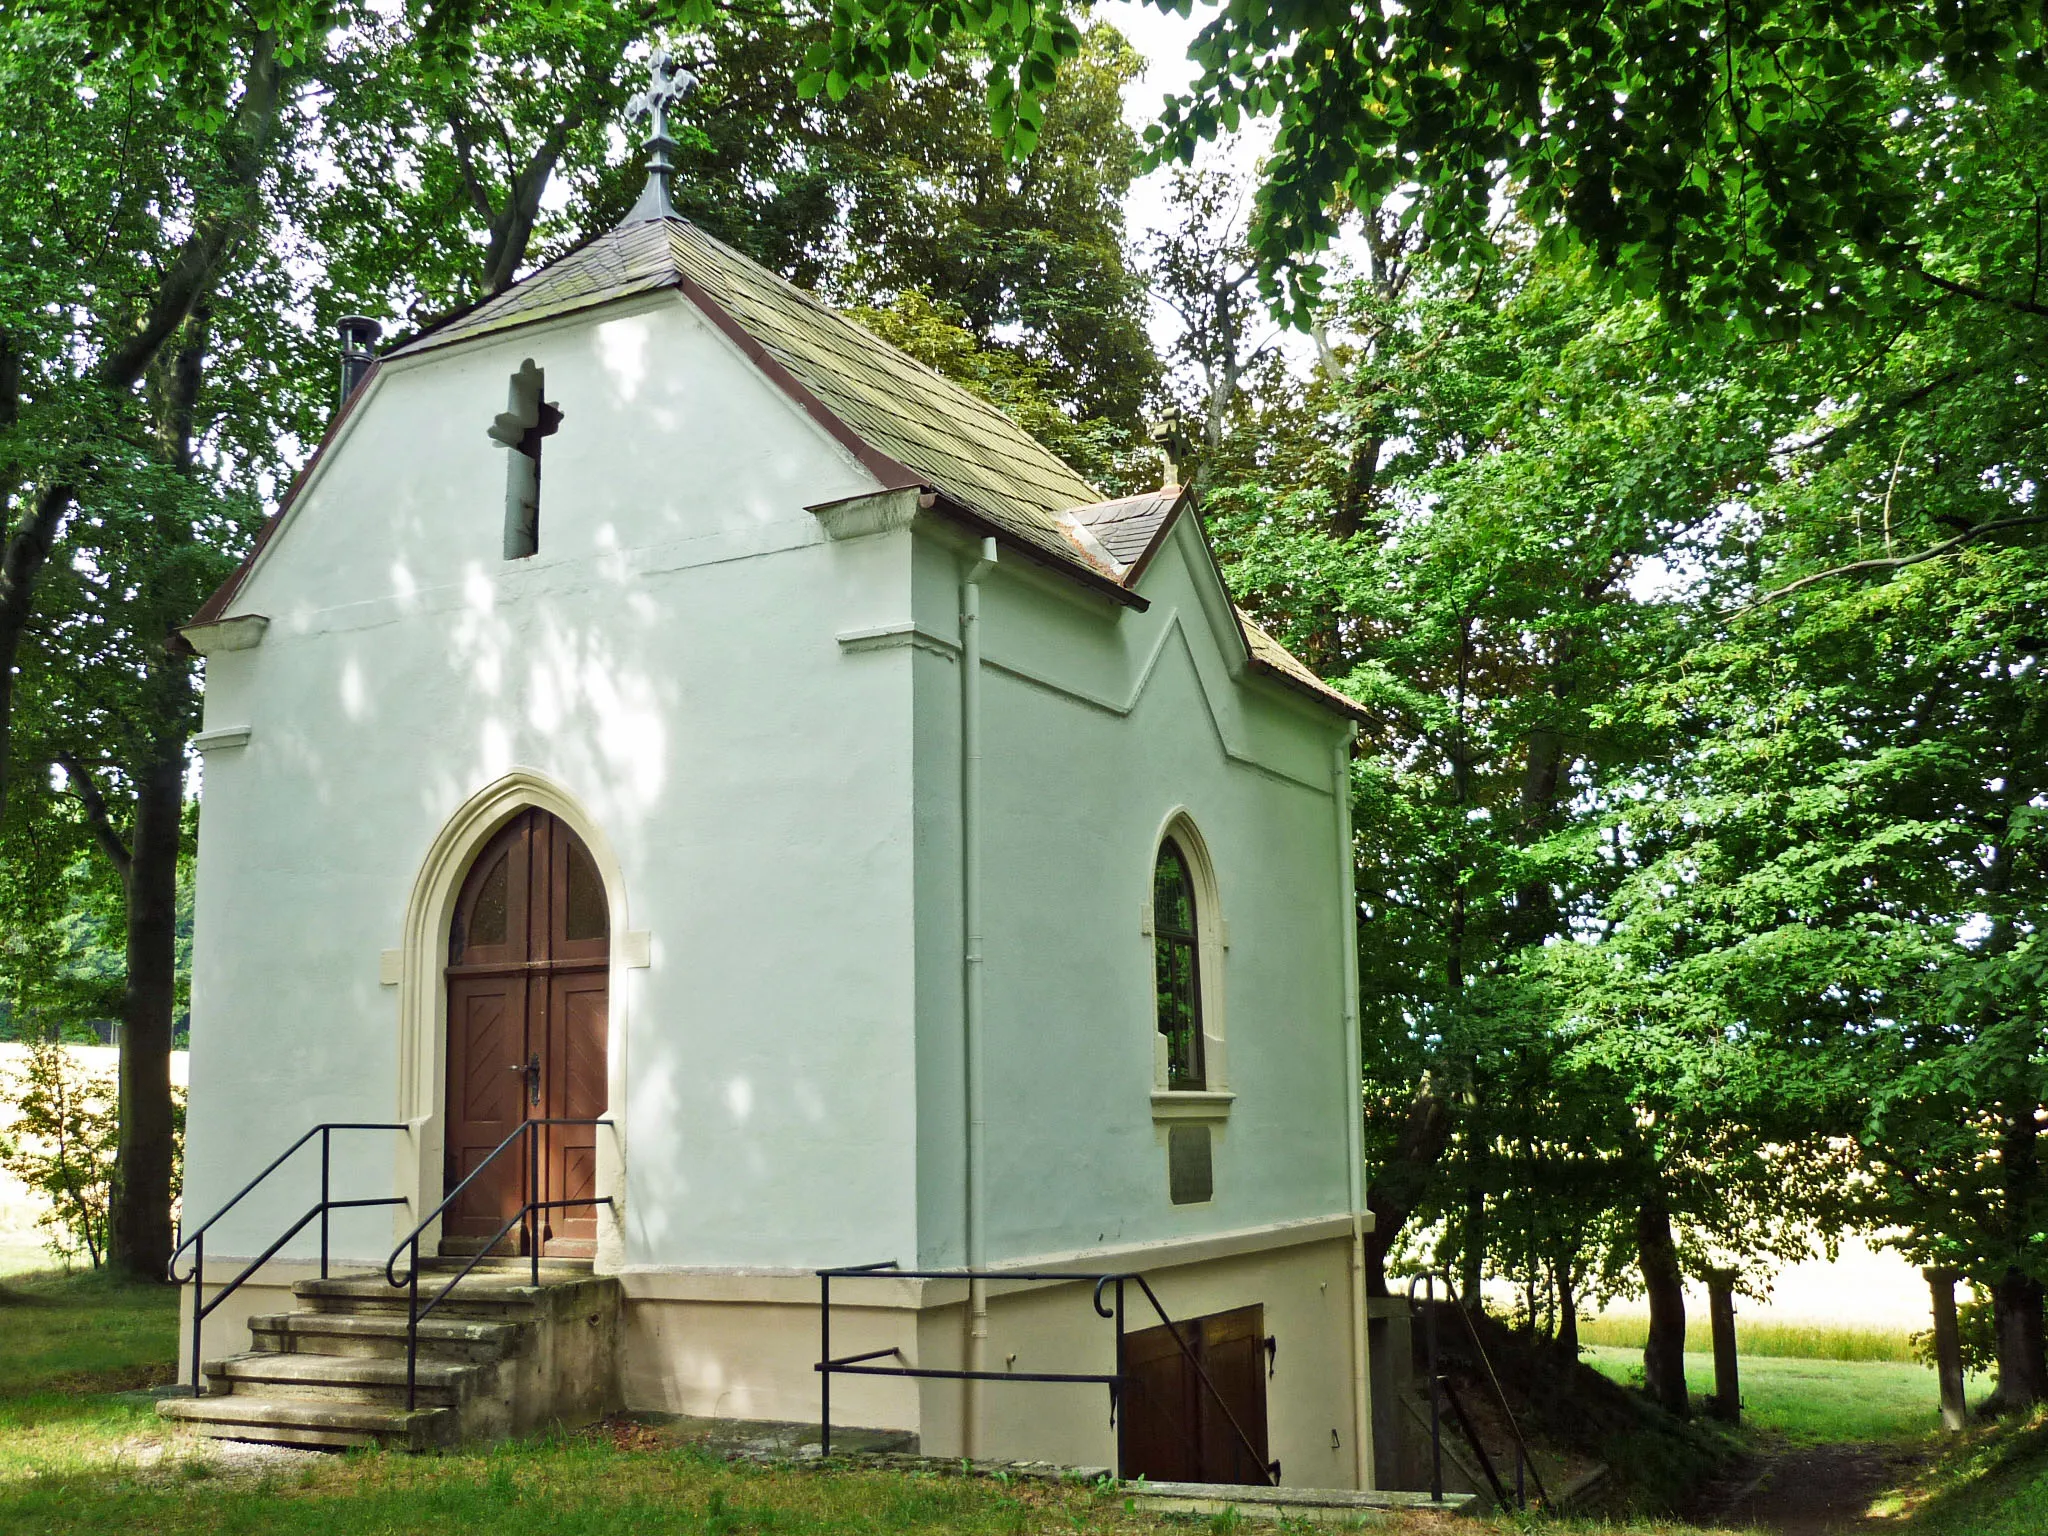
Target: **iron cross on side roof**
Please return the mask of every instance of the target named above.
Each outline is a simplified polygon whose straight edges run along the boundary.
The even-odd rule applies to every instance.
[[[648,152],[648,182],[635,206],[623,222],[627,224],[677,215],[671,200],[671,184],[675,169],[670,153],[677,147],[669,132],[668,112],[699,85],[697,75],[673,59],[666,49],[657,47],[650,58],[650,84],[627,104],[628,123],[648,120],[648,133],[642,144]]]

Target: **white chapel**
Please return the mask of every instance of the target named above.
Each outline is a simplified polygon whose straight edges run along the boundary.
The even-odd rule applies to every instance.
[[[1185,488],[1109,501],[1000,413],[672,213],[662,106],[687,78],[657,64],[649,193],[618,228],[375,359],[245,565],[184,631],[207,662],[184,1250],[206,1316],[185,1362],[205,1391],[167,1410],[242,1438],[429,1446],[622,1407],[785,1424],[831,1420],[946,1455],[1040,1459],[1195,1481],[1370,1487],[1348,773],[1356,710],[1235,608]]]

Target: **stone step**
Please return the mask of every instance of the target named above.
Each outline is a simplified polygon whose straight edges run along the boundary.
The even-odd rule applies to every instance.
[[[268,1352],[256,1352],[208,1362],[202,1367],[211,1391],[231,1395],[404,1407],[407,1370],[404,1358]],[[452,1407],[459,1403],[466,1387],[487,1368],[463,1362],[421,1359],[417,1362],[415,1402],[422,1407]]]
[[[503,1273],[478,1271],[461,1280],[448,1300],[435,1307],[431,1317],[476,1320],[504,1320],[534,1313],[550,1288],[545,1279],[539,1289]],[[408,1288],[391,1286],[382,1274],[301,1280],[292,1289],[302,1309],[321,1312],[392,1313],[404,1316],[410,1304]],[[422,1271],[418,1302],[423,1308],[446,1290],[450,1278],[438,1272]]]
[[[1340,1490],[1192,1483],[1125,1481],[1124,1490],[1136,1510],[1153,1513],[1218,1516],[1233,1510],[1242,1518],[1278,1522],[1339,1525],[1372,1524],[1392,1514],[1419,1511],[1465,1514],[1473,1512],[1475,1495],[1452,1493],[1437,1503],[1425,1492]]]
[[[252,1340],[257,1352],[404,1358],[407,1336],[407,1318],[402,1312],[367,1311],[301,1312],[255,1316],[250,1321]],[[444,1317],[441,1309],[419,1322],[420,1359],[480,1363],[500,1360],[515,1352],[531,1328],[529,1323]]]
[[[454,1443],[454,1411],[440,1406],[411,1411],[386,1406],[274,1398],[236,1393],[162,1399],[156,1406],[160,1416],[190,1424],[200,1433],[214,1438],[330,1448],[381,1446],[395,1450],[428,1451]]]

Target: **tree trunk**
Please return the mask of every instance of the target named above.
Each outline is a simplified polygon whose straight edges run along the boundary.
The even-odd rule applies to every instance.
[[[1578,1322],[1572,1265],[1565,1261],[1555,1268],[1558,1324],[1556,1338],[1561,1350],[1568,1351],[1571,1358],[1576,1359],[1579,1352]]]
[[[2044,1349],[2044,1286],[2016,1268],[2008,1268],[1992,1287],[1997,1347],[1997,1386],[1985,1406],[1987,1411],[2000,1414],[2024,1412],[2048,1399],[2048,1349]]]
[[[57,534],[71,505],[72,491],[68,484],[46,487],[36,498],[33,510],[8,534],[4,552],[0,552],[0,819],[4,819],[11,754],[12,708],[20,648],[31,621],[37,583],[54,550]]]
[[[1986,1408],[1996,1413],[2013,1413],[2027,1410],[2048,1399],[2048,1351],[2044,1351],[2044,1285],[2011,1263],[1992,1286],[1997,1340],[1997,1386]],[[2041,1173],[2035,1103],[2024,1093],[2004,1106],[2005,1127],[2000,1146],[2004,1217],[2012,1251],[2023,1251],[2036,1230],[2041,1201]]]
[[[1464,1243],[1461,1258],[1460,1285],[1461,1298],[1467,1307],[1476,1309],[1482,1305],[1482,1290],[1486,1244],[1486,1208],[1484,1187],[1475,1173],[1465,1193]]]
[[[1450,1138],[1449,1109],[1434,1080],[1426,1075],[1414,1092],[1393,1154],[1368,1187],[1368,1208],[1374,1220],[1366,1242],[1366,1277],[1369,1296],[1387,1297],[1386,1256],[1426,1188],[1433,1168]]]
[[[174,1029],[177,872],[186,763],[184,735],[179,733],[139,775],[130,863],[126,873],[126,977],[120,1057],[120,1126],[111,1225],[111,1258],[116,1268],[137,1279],[164,1281],[172,1246],[171,1210],[175,1152],[170,1065]]]
[[[1638,1257],[1649,1306],[1649,1333],[1644,1353],[1645,1387],[1648,1396],[1659,1406],[1681,1418],[1690,1416],[1684,1366],[1686,1315],[1682,1276],[1678,1261],[1669,1213],[1659,1197],[1644,1201],[1637,1216]]]

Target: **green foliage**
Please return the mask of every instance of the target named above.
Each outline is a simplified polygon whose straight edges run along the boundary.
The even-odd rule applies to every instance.
[[[1990,1297],[1974,1287],[1971,1297],[1956,1306],[1961,1361],[1967,1374],[1992,1371],[1996,1365],[1997,1343],[1994,1310]],[[1929,1366],[1938,1366],[1933,1329],[1913,1333],[1908,1340],[1911,1358]]]
[[[1561,1298],[1629,1294],[1641,1285],[1641,1213],[1669,1208],[1684,1269],[1733,1262],[1753,1283],[1847,1222],[1906,1227],[1908,1256],[1994,1279],[2042,1276],[2048,1217],[2033,1151],[2048,1062],[2039,971],[2043,717],[2037,696],[2048,434],[2039,369],[2045,321],[1995,300],[1890,293],[1887,328],[1817,327],[1791,347],[1678,325],[1654,298],[1619,297],[1598,264],[1510,221],[1507,260],[1460,265],[1379,234],[1367,271],[1339,281],[1317,319],[1320,366],[1237,406],[1211,461],[1211,527],[1234,584],[1261,619],[1374,713],[1354,775],[1370,1172],[1383,1232],[1406,1228],[1410,1256],[1514,1281],[1532,1324],[1552,1319]],[[1989,199],[2008,174],[2029,207],[2048,123],[2011,94],[1994,111],[1937,103],[1954,133],[1915,162],[1955,257],[2030,272],[2036,255]],[[1977,149],[1995,126],[2006,160],[1995,167]]]
[[[1274,133],[1251,237],[1271,280],[1286,275],[1296,318],[1306,321],[1320,289],[1312,259],[1334,240],[1348,211],[1393,209],[1455,265],[1484,265],[1500,252],[1504,203],[1557,254],[1583,248],[1627,292],[1710,317],[1737,315],[1769,335],[1791,334],[1818,315],[1878,311],[1927,287],[1987,287],[2006,305],[2039,308],[2022,270],[1989,281],[1953,262],[1953,205],[1926,195],[1924,158],[1931,148],[1994,180],[2017,173],[2001,120],[2037,111],[2048,23],[2028,0],[1955,7],[1932,0],[1758,0],[1733,6],[1701,0],[1592,5],[1556,0],[1499,8],[1448,0],[1385,2],[1323,10],[1252,4],[1218,9],[1190,49],[1197,80],[1146,133],[1155,155],[1189,161],[1198,146],[1268,118]],[[938,40],[968,32],[991,48],[994,126],[1022,150],[1077,33],[1064,5],[983,6],[970,0],[836,0],[831,41],[814,56],[811,79],[839,89],[905,70]],[[2012,233],[2031,227],[2031,200],[2006,203]]]
[[[1124,254],[1121,202],[1135,169],[1136,139],[1121,119],[1121,91],[1140,63],[1113,28],[1089,27],[1065,62],[1034,153],[1009,163],[975,103],[984,56],[966,37],[936,51],[916,85],[886,80],[825,99],[799,94],[800,59],[827,33],[826,16],[803,0],[788,5],[743,12],[676,12],[677,49],[698,61],[702,84],[676,111],[676,204],[684,215],[775,271],[843,302],[887,305],[912,290],[944,296],[985,346],[1006,345],[1034,364],[1071,410],[1133,425],[1157,370],[1143,326],[1143,292]],[[621,218],[645,181],[640,153],[614,145],[615,127],[644,70],[649,17],[602,3],[498,7],[477,16],[455,66],[408,11],[369,15],[341,34],[323,71],[334,91],[320,118],[322,149],[340,168],[308,210],[329,273],[323,313],[401,314],[417,323],[500,289],[535,261],[556,256]]]
[[[92,1074],[61,1044],[51,1039],[29,1043],[23,1066],[0,1077],[0,1097],[13,1105],[12,1123],[0,1132],[0,1165],[49,1203],[37,1220],[52,1254],[67,1262],[82,1255],[97,1270],[107,1254],[109,1204],[118,1136],[117,1094],[112,1074]]]
[[[75,1043],[96,1043],[121,1016],[126,976],[123,897],[119,880],[103,860],[82,853],[51,877],[32,859],[0,871],[0,1040],[56,1038]],[[188,852],[181,860],[178,875],[176,934],[176,1027],[179,1049],[188,1028],[195,864]],[[51,822],[65,817],[64,809],[32,801],[37,830],[48,836]]]
[[[12,1118],[0,1130],[0,1166],[48,1204],[36,1221],[52,1255],[67,1265],[83,1257],[90,1269],[100,1269],[108,1256],[110,1205],[119,1137],[118,1091],[113,1071],[93,1071],[64,1043],[54,1036],[28,1040],[18,1068],[0,1070],[0,1101]],[[173,1089],[173,1168],[182,1162],[184,1092]],[[174,1171],[171,1198],[176,1199],[178,1179]]]
[[[886,308],[860,307],[849,311],[853,318],[918,361],[991,402],[1111,496],[1133,492],[1156,483],[1156,460],[1149,448],[1137,446],[1127,427],[1098,418],[1076,417],[1057,397],[1044,369],[1011,349],[984,344],[966,324],[958,305],[938,302],[911,290]]]

